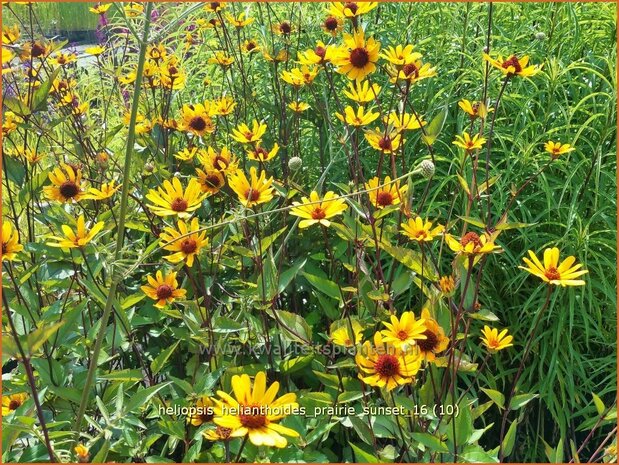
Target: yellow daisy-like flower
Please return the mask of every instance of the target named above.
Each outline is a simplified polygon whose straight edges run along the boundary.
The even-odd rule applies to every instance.
[[[267,61],[277,63],[284,62],[288,61],[289,57],[289,53],[285,49],[275,50],[271,53],[263,48],[263,56]]]
[[[482,332],[481,340],[488,350],[489,352],[494,353],[498,351],[506,348],[512,346],[513,336],[507,335],[508,331],[507,329],[504,329],[499,333],[498,329],[494,328],[484,325]]]
[[[380,43],[371,38],[366,41],[363,30],[358,28],[353,35],[344,34],[344,44],[336,54],[335,52],[331,62],[336,66],[339,73],[346,75],[349,79],[360,81],[370,74],[375,71],[376,67],[375,63],[379,60]]]
[[[482,149],[485,143],[486,143],[486,139],[478,134],[475,134],[472,139],[468,132],[463,132],[463,135],[456,135],[456,140],[452,142],[455,145],[462,148],[468,152],[478,149]]]
[[[442,276],[439,281],[439,287],[442,293],[448,296],[450,295],[454,292],[455,288],[455,281],[453,277],[454,276]]]
[[[213,441],[227,441],[231,439],[232,429],[218,426],[214,429],[209,429],[202,432],[203,437],[208,440]]]
[[[267,388],[265,372],[258,372],[255,377],[252,390],[252,384],[248,375],[234,375],[231,381],[234,397],[222,391],[216,393],[222,400],[217,402],[214,421],[218,426],[232,430],[230,437],[248,437],[251,443],[257,446],[271,446],[282,448],[287,445],[287,439],[282,436],[298,437],[299,433],[292,429],[282,426],[277,422],[298,409],[295,393],[288,393],[276,399],[280,384],[276,381]]]
[[[8,63],[13,59],[15,55],[8,49],[3,47],[2,50],[2,64],[3,66]],[[2,73],[2,74],[6,74],[11,73],[15,70],[12,69],[7,67],[8,68],[3,68]]]
[[[253,39],[249,39],[244,41],[241,47],[241,51],[244,53],[251,53],[256,52],[260,50],[260,47],[257,41]]]
[[[187,422],[194,426],[199,426],[205,423],[211,422],[214,417],[216,404],[210,397],[206,396],[201,396],[196,402],[194,406],[190,410],[190,412],[187,416]]]
[[[215,170],[210,170],[205,171],[201,169],[197,168],[196,172],[198,179],[202,192],[206,193],[208,196],[213,195],[220,191],[225,185],[225,178],[223,172]]]
[[[495,245],[489,236],[484,233],[481,236],[474,232],[468,232],[459,240],[448,234],[444,237],[451,250],[459,254],[470,255],[478,255],[495,252],[500,250],[500,247]]]
[[[345,321],[336,329],[331,332],[330,341],[334,344],[344,347],[353,347],[362,342],[363,337],[362,332],[363,329],[360,323],[356,320],[351,320],[351,322]]]
[[[288,106],[293,112],[297,113],[301,113],[305,111],[310,108],[310,105],[304,102],[291,102]]]
[[[405,113],[399,114],[394,111],[384,118],[385,122],[393,126],[393,128],[399,131],[405,131],[418,129],[427,124],[427,122],[423,120],[423,116],[416,116],[413,114]]]
[[[112,3],[97,3],[94,7],[90,7],[89,10],[91,13],[96,14],[102,15],[106,13],[109,9],[111,7]]]
[[[250,167],[250,177],[249,181],[243,171],[239,170],[235,173],[229,176],[228,181],[229,186],[237,195],[240,201],[245,207],[250,208],[260,204],[268,202],[273,199],[274,191],[272,187],[273,181],[272,177],[267,179],[265,171],[261,171],[258,177],[256,167]]]
[[[69,202],[76,202],[80,200],[84,194],[83,188],[81,182],[81,170],[61,162],[61,166],[50,172],[48,176],[53,185],[43,187],[44,195],[49,199],[64,203]]]
[[[85,446],[82,444],[78,444],[74,449],[75,454],[77,459],[79,463],[88,463],[90,459],[89,449]]]
[[[147,205],[156,215],[163,216],[178,215],[179,218],[187,218],[191,216],[194,211],[198,209],[205,198],[206,194],[202,192],[201,186],[195,178],[191,178],[185,191],[179,179],[174,177],[171,183],[168,179],[163,181],[163,188],[158,186],[157,190],[150,189],[146,197],[152,203]]]
[[[214,115],[223,116],[230,115],[234,110],[237,104],[231,97],[227,96],[223,96],[215,101],[214,100],[211,110]]]
[[[576,260],[574,256],[569,256],[559,264],[560,251],[557,247],[545,249],[543,257],[543,265],[534,252],[530,250],[528,252],[530,259],[525,257],[523,259],[527,267],[520,266],[518,267],[540,278],[545,282],[551,285],[572,286],[578,286],[585,285],[585,281],[580,279],[574,279],[587,273],[587,270],[581,270],[582,264],[575,264]]]
[[[21,49],[20,55],[20,59],[25,62],[32,58],[37,58],[43,60],[48,56],[52,49],[53,44],[41,41],[35,41],[33,42],[29,41],[24,43]]]
[[[60,66],[64,66],[73,63],[77,61],[77,55],[73,53],[67,53],[60,51],[50,57],[48,61],[53,65]]]
[[[387,130],[375,128],[377,129],[365,132],[364,136],[372,148],[386,154],[396,153],[402,142],[402,135],[395,129]]]
[[[368,196],[372,205],[376,208],[381,209],[390,206],[400,204],[404,198],[408,189],[407,185],[400,186],[400,182],[398,181],[392,182],[390,176],[386,176],[383,183],[381,183],[379,178],[375,177],[369,180],[365,185],[365,189],[369,191]]]
[[[417,347],[409,348],[405,351],[385,342],[380,332],[376,332],[374,336],[374,346],[367,340],[357,353],[354,360],[361,371],[359,378],[368,385],[382,387],[386,387],[388,392],[400,385],[412,383],[421,366],[422,359]]]
[[[222,51],[216,51],[214,55],[208,59],[208,64],[214,64],[219,65],[225,68],[233,64],[234,62],[234,58],[228,55]]]
[[[207,172],[216,171],[226,174],[232,174],[238,170],[238,162],[236,157],[224,146],[219,152],[212,147],[208,147],[207,150],[199,150],[197,158]]]
[[[371,11],[378,6],[378,2],[332,2],[330,9],[330,13],[334,16],[340,18],[353,18],[367,13]]]
[[[114,195],[122,186],[121,184],[115,186],[115,181],[112,181],[108,183],[103,183],[99,189],[92,187],[88,189],[87,193],[82,196],[83,199],[102,200],[108,199]]]
[[[208,12],[210,12],[215,13],[220,11],[225,8],[228,2],[207,2],[204,7],[204,9]]]
[[[325,19],[321,25],[321,27],[325,33],[329,34],[333,37],[335,37],[342,31],[343,27],[343,21],[340,17],[332,15],[328,15]]]
[[[316,46],[314,49],[310,49],[303,51],[298,52],[298,60],[300,64],[309,66],[318,65],[323,65],[331,60],[332,53],[335,47],[326,45],[322,41],[318,41]]]
[[[16,43],[19,39],[21,35],[20,30],[18,25],[12,26],[2,26],[2,45],[12,45]]]
[[[571,152],[575,150],[570,144],[564,144],[557,142],[548,141],[544,147],[546,152],[548,152],[554,160],[561,155]]]
[[[84,49],[85,53],[94,56],[98,56],[104,53],[105,52],[105,48],[99,45],[95,45],[97,46],[88,47]]]
[[[258,161],[262,162],[266,162],[272,160],[277,154],[279,150],[279,146],[276,142],[270,151],[258,145],[246,152],[249,159]]]
[[[371,123],[377,119],[380,116],[379,113],[374,113],[369,109],[366,111],[363,106],[358,106],[356,114],[352,106],[347,106],[344,111],[344,115],[336,112],[335,115],[340,121],[344,122],[349,125],[357,127],[363,126]]]
[[[2,416],[6,416],[12,413],[20,407],[21,407],[28,397],[27,393],[18,393],[6,396],[2,395]]]
[[[285,36],[290,36],[291,33],[294,32],[294,28],[290,21],[285,20],[283,21],[272,25],[272,30],[275,34]]]
[[[318,74],[320,69],[313,67],[309,67],[304,65],[301,69],[297,68],[294,68],[289,71],[282,71],[281,76],[282,80],[291,85],[298,88],[302,87],[306,85],[311,85]]]
[[[441,224],[433,228],[433,222],[425,221],[420,217],[418,216],[414,218],[409,218],[407,222],[400,225],[402,227],[401,232],[410,239],[419,242],[430,242],[443,233],[444,228]]]
[[[136,134],[145,134],[149,133],[152,129],[152,122],[143,115],[139,113],[136,118],[135,130]],[[123,115],[123,121],[125,125],[129,126],[130,122],[131,114],[128,112]]]
[[[501,56],[495,59],[491,58],[489,55],[484,53],[483,57],[487,61],[494,67],[498,69],[507,77],[519,76],[524,77],[530,77],[536,75],[541,70],[541,66],[533,65],[529,65],[529,57],[525,56],[518,58],[515,54],[505,59]]]
[[[412,84],[428,78],[436,76],[436,68],[428,63],[422,63],[422,60],[418,59],[413,61],[405,63],[404,65],[396,67],[390,66],[388,68],[388,72],[391,77],[390,82],[395,84],[398,80],[410,82]]]
[[[17,253],[23,250],[23,246],[19,242],[19,233],[17,229],[14,229],[11,223],[7,221],[2,221],[2,234],[1,243],[2,261],[10,261],[14,260]]]
[[[405,348],[415,345],[417,340],[426,339],[424,332],[427,330],[424,318],[416,319],[414,313],[410,311],[402,313],[399,320],[395,315],[391,315],[390,322],[382,322],[387,329],[381,331],[383,337],[383,341],[392,345],[397,348]]]
[[[242,12],[236,17],[230,14],[226,14],[226,20],[232,25],[237,28],[242,28],[254,22],[254,18],[246,18],[245,14],[246,13]]]
[[[128,72],[119,76],[118,79],[119,82],[124,85],[129,85],[134,83],[136,79],[137,75],[135,71],[128,71]]]
[[[2,135],[5,136],[11,133],[16,130],[19,124],[23,123],[23,119],[11,111],[7,111],[3,113],[2,130]]]
[[[415,46],[409,45],[404,46],[398,45],[395,47],[391,46],[382,52],[381,56],[394,65],[398,66],[402,66],[408,63],[413,63],[421,58],[422,54],[413,51]]]
[[[161,85],[165,88],[172,90],[182,90],[185,86],[186,79],[187,77],[185,72],[181,69],[178,58],[174,56],[170,56],[167,60],[163,61],[159,68],[160,79]]]
[[[163,232],[159,236],[163,243],[163,249],[174,253],[165,257],[170,263],[177,263],[184,261],[188,267],[192,267],[195,258],[200,252],[202,248],[208,244],[208,240],[206,237],[206,231],[199,232],[200,228],[199,222],[197,218],[193,218],[189,225],[182,220],[177,221],[177,229],[170,227],[165,227]]]
[[[198,147],[194,146],[192,147],[184,148],[175,154],[174,157],[180,160],[184,161],[188,161],[192,160],[199,151]]]
[[[290,214],[304,219],[300,221],[299,228],[305,228],[315,224],[320,224],[326,227],[330,226],[330,219],[343,213],[347,208],[345,200],[340,198],[334,192],[330,191],[321,199],[316,191],[312,191],[309,198],[303,197],[301,203],[297,202],[293,202],[294,208],[290,209]]]
[[[86,228],[85,220],[83,215],[80,215],[77,220],[75,232],[69,225],[62,225],[61,227],[64,237],[54,236],[50,238],[58,242],[47,242],[46,245],[53,247],[57,247],[65,249],[78,248],[83,247],[93,240],[96,235],[104,228],[104,221],[97,222],[89,231]]]
[[[481,119],[485,119],[489,111],[485,104],[482,102],[472,102],[466,99],[463,99],[458,102],[458,106],[473,119],[480,117]],[[493,109],[489,110],[492,111]]]
[[[209,114],[209,111],[204,104],[186,104],[182,106],[181,117],[181,127],[186,131],[198,136],[203,136],[208,133],[209,134],[215,132],[215,126]]]
[[[126,15],[131,18],[136,17],[142,14],[144,10],[144,6],[142,3],[136,2],[130,2],[122,8],[124,9]]]
[[[449,344],[449,338],[445,336],[445,333],[442,327],[432,318],[428,309],[424,308],[422,311],[421,317],[424,321],[426,329],[423,334],[427,337],[424,339],[416,340],[417,347],[418,347],[422,357],[428,362],[432,362],[436,360],[436,355],[444,351]]]
[[[232,130],[232,138],[238,142],[245,144],[246,143],[251,143],[260,142],[267,129],[266,124],[260,123],[256,120],[253,121],[251,130],[247,124],[241,123],[237,128]]]
[[[173,303],[176,299],[180,299],[185,297],[187,291],[185,289],[179,288],[178,282],[176,278],[177,272],[172,272],[169,274],[164,276],[161,270],[157,270],[155,279],[149,274],[147,278],[149,285],[141,286],[141,290],[150,298],[157,301],[154,305],[159,308],[163,308],[167,305]]]
[[[348,90],[344,90],[343,93],[346,97],[360,104],[368,103],[375,100],[382,89],[378,84],[374,83],[371,86],[368,80],[360,82],[356,81],[349,83]]]

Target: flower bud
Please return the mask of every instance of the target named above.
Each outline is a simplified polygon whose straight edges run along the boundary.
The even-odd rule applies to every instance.
[[[546,39],[546,34],[543,32],[537,32],[535,35],[535,39],[542,41]]]
[[[424,160],[420,163],[419,168],[420,172],[424,178],[429,179],[434,176],[435,171],[435,167],[434,163],[430,160]]]
[[[291,158],[290,157],[288,164],[289,169],[292,171],[296,171],[300,170],[303,164],[302,158],[295,156]]]
[[[152,173],[154,170],[154,165],[151,163],[146,163],[144,166],[144,170],[149,173]]]

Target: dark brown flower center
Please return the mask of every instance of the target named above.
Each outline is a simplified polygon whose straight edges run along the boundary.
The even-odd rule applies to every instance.
[[[192,118],[189,125],[193,130],[198,131],[203,131],[206,127],[207,126],[206,122],[203,117],[198,116],[193,118]]]
[[[246,50],[249,51],[250,51],[256,48],[256,43],[251,41],[246,44]]]
[[[214,167],[220,170],[225,170],[229,165],[229,160],[224,157],[217,155],[215,158],[213,163]]]
[[[264,411],[259,406],[255,406],[241,406],[241,413],[239,417],[241,424],[245,427],[251,429],[258,429],[266,426],[267,422],[267,418]]]
[[[74,181],[66,181],[61,185],[59,189],[60,193],[64,198],[69,199],[73,198],[78,195],[79,191],[79,188]]]
[[[560,279],[560,274],[556,267],[553,266],[549,267],[545,270],[545,276],[550,280],[556,280]]]
[[[334,31],[337,30],[338,26],[338,22],[336,18],[332,16],[330,16],[324,21],[324,25],[326,29],[330,31]]]
[[[364,48],[356,48],[350,52],[350,61],[353,66],[357,68],[364,68],[369,62],[369,55],[368,51]]]
[[[417,66],[413,63],[405,64],[402,70],[405,76],[408,77],[413,77],[418,78],[419,76],[419,70]]]
[[[11,400],[8,407],[10,411],[11,410],[15,410],[21,406],[23,404],[18,400]]]
[[[312,212],[312,219],[316,220],[320,220],[325,218],[326,217],[326,213],[322,208],[318,207],[316,207]]]
[[[287,35],[291,33],[292,29],[292,27],[290,23],[286,21],[285,21],[281,23],[279,27],[282,34]]]
[[[204,180],[204,184],[209,187],[212,188],[216,188],[221,187],[222,183],[223,185],[221,178],[215,174],[210,174],[212,175],[207,175],[205,179]]]
[[[428,329],[423,333],[427,339],[417,340],[417,344],[423,352],[433,352],[436,348],[438,346],[439,340],[435,333]]]
[[[401,330],[397,333],[397,337],[401,340],[403,341],[407,339],[408,338],[408,334],[406,331],[402,330]]]
[[[380,206],[388,206],[392,204],[394,200],[394,199],[391,193],[384,191],[382,191],[377,194],[377,204]]]
[[[314,51],[317,56],[324,59],[324,58],[326,54],[326,49],[325,47],[317,46]]]
[[[384,354],[379,357],[375,364],[375,370],[380,376],[385,378],[392,377],[398,374],[400,366],[398,359],[394,355],[388,354]]]
[[[514,68],[516,74],[522,71],[522,67],[521,66],[516,55],[512,55],[509,59],[503,62],[502,67],[505,69],[509,68],[510,66]]]
[[[345,3],[344,7],[347,8],[354,14],[356,13],[358,9],[358,5],[354,2],[348,2],[346,3]]]
[[[186,239],[181,242],[181,243],[180,247],[183,253],[187,254],[187,255],[195,252],[197,248],[197,242],[193,239]]]
[[[171,203],[171,209],[176,212],[182,212],[186,211],[188,206],[188,202],[183,198],[175,198]]]
[[[222,439],[228,439],[232,431],[232,429],[219,426],[217,426],[216,431],[217,435]]]
[[[461,244],[463,247],[465,246],[471,242],[473,242],[476,248],[483,246],[480,238],[479,235],[473,232],[469,232],[464,235],[461,239]]]
[[[250,189],[246,191],[245,196],[247,200],[255,202],[256,201],[260,198],[260,192],[254,189],[251,189],[250,187]]]
[[[255,149],[255,153],[256,157],[262,160],[264,160],[267,158],[268,154],[268,153],[264,148],[260,147],[259,147]]]
[[[159,300],[170,298],[173,294],[173,288],[170,286],[166,284],[161,284],[157,289],[156,294]]]
[[[217,10],[220,6],[220,2],[212,2],[211,1],[210,6],[212,10]]]
[[[34,43],[31,49],[31,53],[32,57],[39,57],[45,54],[46,50],[46,49],[43,45],[38,43]]]
[[[392,148],[392,143],[391,138],[387,136],[388,137],[382,137],[378,142],[378,146],[383,150],[391,150]]]

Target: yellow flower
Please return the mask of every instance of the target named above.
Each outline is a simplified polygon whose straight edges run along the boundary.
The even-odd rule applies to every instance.
[[[272,30],[275,34],[285,36],[289,36],[293,31],[294,33],[294,29],[293,25],[288,21],[286,20],[272,25]]]
[[[66,164],[62,163],[59,167],[50,172],[48,176],[53,185],[43,187],[45,195],[49,200],[53,200],[64,203],[74,201],[78,201],[83,197],[84,193],[81,183],[81,170]]]
[[[536,75],[541,70],[541,66],[533,65],[527,66],[529,63],[529,57],[525,56],[519,59],[516,55],[511,55],[509,58],[505,59],[501,56],[495,59],[491,58],[489,55],[484,53],[483,57],[487,61],[494,67],[498,69],[507,77],[519,76],[524,77],[530,77]]]
[[[53,247],[59,247],[64,249],[79,248],[83,247],[93,240],[96,235],[103,229],[104,225],[103,221],[97,223],[89,230],[86,229],[85,220],[83,215],[80,215],[77,220],[75,232],[69,225],[62,225],[61,227],[64,237],[52,236],[51,239],[57,241],[56,243],[51,242],[47,242],[47,245]]]
[[[183,161],[189,161],[193,159],[198,152],[198,148],[195,146],[189,148],[185,148],[176,153],[174,156],[176,158]]]
[[[2,65],[4,65],[8,63],[14,58],[14,54],[8,49],[3,47],[2,50]],[[2,74],[5,74],[13,72],[13,70],[9,68],[7,68],[2,70]]]
[[[484,325],[482,332],[481,340],[489,351],[489,352],[493,353],[514,345],[510,342],[512,342],[514,336],[508,335],[507,336],[508,330],[504,329],[499,333],[497,329]]]
[[[93,187],[89,188],[87,193],[83,195],[82,199],[102,200],[107,199],[113,196],[123,185],[115,185],[115,181],[110,181],[112,182],[102,184],[100,190]]]
[[[368,80],[360,82],[356,81],[349,83],[349,90],[344,90],[343,92],[346,97],[358,103],[362,104],[370,102],[375,100],[380,92],[382,88],[377,84],[373,83],[370,87],[370,84]]]
[[[211,12],[218,12],[225,8],[228,2],[207,2],[204,7],[206,11]]]
[[[197,168],[196,171],[201,188],[202,192],[206,193],[208,196],[213,195],[220,191],[224,187],[225,183],[225,178],[223,172],[215,170],[210,170],[205,171],[201,169]]]
[[[405,349],[416,344],[416,340],[427,339],[424,333],[426,330],[425,320],[421,318],[417,320],[413,312],[409,311],[402,314],[399,320],[395,315],[391,315],[390,322],[383,322],[383,325],[388,329],[380,331],[383,337],[383,341],[392,345],[397,348]]]
[[[400,67],[404,65],[409,63],[413,63],[421,58],[423,55],[417,52],[413,52],[415,46],[411,45],[407,45],[403,47],[402,45],[398,45],[395,47],[391,46],[380,55],[392,64]]]
[[[157,301],[154,305],[159,308],[164,308],[167,304],[171,304],[177,299],[184,298],[187,290],[178,288],[178,282],[176,278],[177,272],[172,272],[169,274],[164,276],[161,270],[156,271],[156,279],[149,275],[147,277],[149,285],[141,286],[141,290],[150,298]]]
[[[375,177],[369,180],[365,185],[365,189],[369,191],[368,195],[371,203],[375,208],[382,209],[389,206],[400,204],[406,194],[408,188],[407,184],[401,187],[399,181],[392,182],[390,176],[386,176],[383,183],[381,183],[379,178]]]
[[[401,145],[402,137],[400,133],[395,129],[387,130],[375,128],[377,129],[365,132],[364,136],[370,145],[373,148],[385,154],[395,153]]]
[[[251,143],[260,142],[267,128],[266,124],[260,123],[259,124],[257,120],[253,120],[252,126],[251,130],[245,123],[240,124],[237,128],[232,130],[232,138],[237,141],[241,143]]]
[[[318,74],[319,70],[318,68],[310,67],[304,65],[301,69],[298,68],[294,68],[289,71],[282,71],[281,78],[287,83],[295,87],[299,88],[308,85],[312,84],[314,80]]]
[[[148,45],[146,54],[148,59],[157,62],[164,59],[168,56],[168,52],[164,44],[161,43],[157,44]]]
[[[200,207],[202,202],[207,195],[201,192],[201,186],[195,178],[191,178],[185,190],[184,191],[179,179],[174,177],[171,183],[168,179],[163,181],[163,188],[158,186],[157,190],[150,189],[145,197],[153,203],[147,205],[156,215],[163,216],[178,215],[179,218],[186,218],[190,217],[192,213]]]
[[[441,290],[442,293],[446,295],[450,295],[454,292],[455,288],[455,281],[453,277],[454,276],[442,276],[439,281],[439,286]]]
[[[236,106],[236,102],[232,98],[228,96],[222,96],[221,98],[213,102],[211,109],[212,113],[219,116],[225,116],[231,114],[234,110]]]
[[[215,403],[210,397],[206,396],[202,396],[197,400],[195,405],[188,415],[187,418],[187,422],[194,426],[199,426],[205,423],[211,422],[214,417],[215,407]]]
[[[421,318],[425,321],[424,324],[426,328],[423,334],[427,337],[424,339],[416,340],[417,347],[418,347],[422,357],[428,362],[433,362],[436,358],[436,354],[443,352],[449,344],[449,339],[445,335],[443,328],[432,318],[428,309],[424,308],[422,311]]]
[[[258,177],[256,167],[250,167],[250,179],[248,180],[243,171],[239,170],[235,173],[229,176],[228,181],[229,186],[237,195],[240,201],[245,207],[250,208],[257,205],[268,202],[273,199],[274,191],[271,186],[273,182],[273,177],[266,179],[266,174],[263,170]]]
[[[304,102],[291,102],[288,106],[291,110],[297,113],[301,113],[305,111],[310,108],[310,105]]]
[[[574,279],[587,273],[587,270],[581,270],[582,264],[574,264],[576,260],[574,256],[569,256],[559,264],[560,251],[557,247],[545,249],[543,258],[544,260],[543,265],[534,252],[530,250],[528,252],[530,259],[524,257],[523,260],[527,266],[520,266],[518,267],[540,278],[545,282],[552,285],[571,286],[578,286],[585,285],[585,281],[580,279]]]
[[[316,46],[314,49],[310,49],[303,51],[298,52],[298,60],[300,64],[312,66],[313,65],[321,65],[326,63],[330,61],[334,48],[335,47],[326,45],[322,41],[318,41]]]
[[[380,332],[376,332],[374,336],[374,343],[373,347],[369,341],[365,342],[362,349],[356,353],[355,360],[357,365],[361,371],[359,378],[364,382],[372,386],[385,387],[389,392],[400,385],[411,383],[414,381],[414,377],[420,369],[422,360],[419,351],[416,347],[410,348],[404,351],[384,342],[383,338]]]
[[[489,111],[486,106],[483,102],[471,102],[467,99],[463,99],[458,102],[458,106],[473,119],[480,117],[481,119],[485,119]]]
[[[263,55],[267,61],[276,63],[288,61],[289,57],[289,56],[288,52],[284,49],[278,50],[271,53],[265,49],[263,49]]]
[[[257,41],[253,39],[249,39],[244,41],[241,47],[241,51],[244,53],[251,53],[256,52],[260,50],[260,47]]]
[[[453,143],[455,145],[462,148],[468,152],[478,149],[482,149],[486,141],[486,139],[478,134],[475,134],[472,139],[468,132],[463,132],[462,136],[457,134],[456,139]]]
[[[91,13],[103,15],[104,14],[108,11],[112,4],[113,3],[108,3],[100,4],[102,3],[97,3],[94,7],[90,7],[89,10]]]
[[[363,126],[369,124],[375,120],[380,116],[379,113],[374,113],[370,110],[365,111],[364,107],[359,106],[356,113],[351,106],[347,106],[344,111],[344,116],[336,112],[335,116],[343,122],[353,126],[358,127]]]
[[[172,90],[182,90],[185,86],[186,78],[186,74],[180,67],[179,60],[175,56],[171,56],[161,64],[159,69],[161,85],[165,88]]]
[[[205,150],[201,149],[198,153],[198,159],[207,172],[216,171],[226,174],[231,174],[237,171],[238,166],[238,162],[235,156],[224,146],[220,151],[216,151],[213,147],[209,147]]]
[[[6,396],[2,395],[2,416],[8,415],[12,413],[20,407],[21,407],[28,397],[27,393],[19,393],[17,394],[13,394]]]
[[[21,35],[18,24],[13,26],[2,26],[2,45],[12,45],[16,43],[19,39]]]
[[[575,150],[570,144],[561,144],[560,142],[556,142],[548,141],[544,147],[546,152],[552,155],[550,156],[554,159],[558,158],[561,155],[571,152]]]
[[[361,343],[363,337],[362,334],[362,325],[356,320],[351,320],[349,324],[348,320],[341,322],[340,326],[332,331],[330,337],[331,342],[334,344],[345,347],[353,347],[357,344]],[[350,331],[352,326],[352,332]]]
[[[234,17],[236,16],[230,14],[226,14],[226,18],[229,23],[234,26],[238,28],[241,28],[246,26],[254,22],[254,18],[246,18],[244,12],[241,12],[238,16]]]
[[[325,33],[329,34],[333,37],[336,37],[339,32],[343,29],[343,22],[341,18],[337,16],[330,15],[325,18],[321,26],[321,27]]]
[[[359,16],[367,13],[372,10],[378,6],[378,2],[332,2],[330,9],[330,13],[334,16],[341,18],[351,18]]]
[[[214,429],[208,429],[202,432],[203,437],[211,441],[226,441],[230,440],[230,436],[232,432],[232,429],[218,426]]]
[[[206,231],[199,232],[200,226],[197,218],[193,218],[189,226],[182,219],[177,222],[178,230],[171,227],[165,227],[163,232],[159,236],[163,243],[163,249],[174,253],[165,257],[170,263],[178,263],[184,260],[188,267],[192,267],[195,258],[200,252],[202,248],[208,244],[208,240],[206,237]]]
[[[32,58],[37,58],[43,60],[48,56],[52,49],[53,44],[41,41],[35,41],[33,42],[29,41],[23,44],[20,55],[20,59],[25,62]]]
[[[97,45],[96,46],[88,47],[84,49],[85,53],[89,54],[90,55],[96,56],[100,55],[105,52],[105,48],[101,46]]]
[[[401,232],[410,239],[419,242],[431,242],[438,236],[444,232],[444,228],[441,224],[433,228],[433,222],[425,221],[420,217],[418,216],[414,218],[409,218],[407,222],[400,225],[402,228]]]
[[[90,459],[89,449],[85,446],[82,444],[78,444],[74,449],[77,458],[79,463],[88,463]]]
[[[379,57],[380,43],[371,38],[366,41],[362,29],[356,29],[353,35],[344,34],[344,45],[334,55],[331,62],[338,67],[337,72],[344,74],[350,79],[360,81],[370,74],[375,71],[377,62]]]
[[[13,228],[12,224],[8,221],[3,220],[2,225],[2,236],[1,241],[2,261],[11,261],[15,259],[15,254],[23,250],[23,246],[19,242],[19,234],[18,230]]]
[[[344,199],[339,198],[334,192],[330,191],[321,199],[316,191],[312,191],[309,198],[303,197],[301,203],[297,202],[293,202],[294,208],[290,209],[290,214],[304,219],[300,221],[299,228],[305,228],[317,223],[329,228],[330,224],[329,219],[341,214],[348,208]]]
[[[398,114],[397,112],[393,111],[384,120],[389,124],[393,126],[396,130],[400,131],[413,130],[418,129],[427,124],[423,119],[423,117],[407,113]]]
[[[234,62],[234,58],[228,55],[222,51],[216,51],[214,56],[208,59],[208,64],[214,64],[219,65],[225,68],[229,66]]]
[[[151,121],[141,114],[137,114],[136,118],[136,122],[135,129],[136,134],[145,134],[149,133],[152,129],[152,125]],[[128,112],[124,114],[123,119],[124,124],[128,126],[130,125],[131,114]]]
[[[451,250],[459,254],[470,255],[476,255],[490,253],[500,250],[500,247],[495,245],[489,236],[484,233],[481,236],[474,232],[468,232],[459,240],[448,234],[444,237]]]
[[[203,136],[208,133],[209,134],[215,132],[215,126],[210,116],[207,108],[202,104],[186,104],[182,106],[181,115],[181,127],[186,131],[198,136]]]
[[[5,136],[16,130],[19,124],[23,123],[23,119],[11,111],[7,111],[3,113],[2,131],[2,135]]]
[[[131,18],[136,17],[143,13],[144,9],[144,5],[138,2],[130,2],[122,8],[124,9],[126,15]]]
[[[231,429],[230,437],[243,437],[248,436],[251,443],[257,446],[274,446],[283,449],[287,444],[287,440],[282,435],[298,438],[299,434],[294,430],[281,425],[277,422],[298,409],[295,393],[289,393],[275,399],[279,388],[279,383],[275,382],[267,388],[265,372],[258,372],[255,377],[252,391],[252,384],[248,375],[234,375],[231,381],[234,397],[222,391],[216,393],[222,400],[218,402],[215,413],[214,423],[221,427]]]
[[[390,82],[394,83],[400,80],[406,81],[412,84],[427,78],[436,76],[436,68],[427,63],[424,64],[419,58],[415,60],[407,63],[400,67],[389,66],[387,70],[391,77]]]
[[[270,151],[258,145],[251,150],[247,151],[248,159],[264,162],[270,161],[272,159],[276,156],[279,150],[279,146],[276,142]]]
[[[59,51],[54,54],[54,55],[50,57],[48,61],[53,65],[60,66],[64,66],[71,63],[77,61],[77,56],[73,53],[66,53]]]
[[[135,71],[130,71],[118,77],[119,82],[124,85],[128,85],[132,84],[135,80],[137,76]]]

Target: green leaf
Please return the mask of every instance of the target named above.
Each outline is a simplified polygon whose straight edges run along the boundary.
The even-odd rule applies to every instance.
[[[482,391],[488,395],[488,396],[501,410],[504,409],[505,399],[505,397],[501,392],[494,390],[483,388],[481,388]]]
[[[48,80],[45,81],[35,92],[33,96],[32,105],[32,113],[37,112],[46,109],[47,105],[46,103],[53,82],[57,77],[61,69],[59,66],[53,73]]]
[[[381,463],[381,460],[352,443],[349,443],[354,452],[355,458],[356,463]]]
[[[170,357],[179,345],[180,341],[178,341],[171,346],[160,353],[151,363],[151,370],[153,375],[158,373],[163,368]]]
[[[127,413],[132,412],[143,406],[145,404],[154,396],[160,391],[164,388],[172,384],[172,380],[164,383],[146,388],[139,391],[130,398],[125,407],[125,412]]]
[[[447,107],[443,107],[443,108],[424,129],[424,133],[422,136],[422,138],[427,145],[432,146],[436,140],[438,136],[442,130],[448,115]]]
[[[291,359],[282,361],[280,365],[282,372],[288,374],[293,373],[302,369],[309,365],[314,357],[313,353],[308,355],[296,357]]]
[[[51,325],[44,325],[38,328],[32,332],[28,334],[27,339],[27,349],[29,354],[31,355],[35,354],[42,345],[52,336],[53,336],[64,323],[65,322],[61,322]]]
[[[278,310],[268,309],[267,314],[276,320],[282,332],[282,335],[288,339],[294,341],[304,343],[312,340],[312,330],[304,318],[296,314],[282,310]]]
[[[426,278],[431,281],[437,281],[437,273],[433,264],[426,259],[422,266],[422,256],[419,252],[406,248],[397,246],[393,246],[384,240],[381,244],[381,248],[391,255],[395,259],[417,274]]]
[[[278,289],[278,293],[282,293],[292,281],[299,271],[305,266],[307,259],[302,259],[304,260],[297,261],[292,267],[281,273],[279,278]]]
[[[502,448],[504,457],[506,457],[511,454],[512,451],[515,444],[516,434],[518,424],[518,420],[515,420],[510,426],[503,440],[502,444]]]
[[[529,403],[532,400],[538,397],[538,394],[531,394],[527,393],[525,394],[517,395],[512,398],[510,402],[510,410],[517,410]]]
[[[325,278],[323,278],[310,274],[306,272],[302,272],[302,274],[315,289],[336,300],[341,300],[341,296],[339,286],[335,283]]]
[[[460,219],[467,223],[475,226],[480,228],[484,228],[485,230],[486,224],[482,220],[477,218],[465,216],[458,216]]]
[[[446,453],[450,451],[449,450],[446,444],[437,437],[432,435],[428,433],[422,433],[416,432],[411,435],[414,440],[424,445],[428,449],[432,452],[442,452]]]
[[[592,393],[593,399],[598,415],[602,415],[606,409],[606,408],[601,398],[594,393]]]

